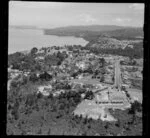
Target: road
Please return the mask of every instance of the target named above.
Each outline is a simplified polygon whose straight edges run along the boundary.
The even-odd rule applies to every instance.
[[[11,83],[16,77],[17,76],[13,77],[9,80],[8,80],[7,85],[7,89],[9,92],[11,84]]]
[[[121,88],[120,87],[121,81],[121,77],[120,64],[120,60],[117,59],[115,63],[115,85],[114,83],[115,87]]]
[[[120,60],[116,60],[115,65],[115,82],[114,86],[116,87],[117,86],[120,90],[121,84],[121,77],[120,64]],[[143,100],[142,95],[142,90],[135,89],[127,88],[127,90],[130,95],[132,99],[137,100],[142,103],[142,98]]]
[[[7,89],[9,92],[11,84],[12,80],[11,78],[10,80],[8,80],[7,85]]]

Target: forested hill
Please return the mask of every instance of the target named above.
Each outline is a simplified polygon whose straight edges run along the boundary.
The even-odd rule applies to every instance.
[[[126,27],[111,25],[90,25],[88,26],[72,26],[62,27],[51,29],[47,29],[50,31],[66,31],[70,32],[79,31],[97,31],[95,32],[104,31],[110,31],[118,29],[122,29]]]
[[[9,25],[9,29],[39,29],[37,26],[25,25]]]
[[[73,26],[63,27],[52,29],[44,29],[44,33],[47,35],[51,35],[66,36],[72,36],[81,37],[85,39],[86,40],[90,41],[94,39],[96,39],[100,36],[105,35],[116,38],[121,39],[130,39],[138,37],[143,37],[143,29],[138,27],[127,27],[111,25],[92,25],[90,26]]]
[[[114,38],[121,39],[133,39],[138,38],[136,39],[143,38],[144,35],[143,28],[125,28],[123,29],[116,30],[110,31],[104,32],[104,33],[109,35],[110,36]]]

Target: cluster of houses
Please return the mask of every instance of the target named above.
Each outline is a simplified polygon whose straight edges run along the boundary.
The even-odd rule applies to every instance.
[[[128,85],[128,87],[131,87],[132,85],[132,81],[130,80],[137,80],[142,81],[143,79],[142,70],[144,69],[140,66],[135,66],[137,67],[131,66],[127,66],[125,65],[121,67],[122,69],[122,78],[123,84]]]
[[[37,94],[40,93],[44,96],[49,96],[51,94],[55,97],[60,95],[61,93],[65,93],[65,90],[61,89],[62,90],[54,90],[52,86],[53,85],[48,84],[50,85],[43,85],[38,87]]]
[[[99,86],[101,87],[94,87],[97,89],[92,89],[94,94],[94,99],[90,100],[88,106],[84,105],[87,102],[85,101],[84,101],[80,104],[78,106],[74,112],[75,115],[81,115],[84,117],[93,117],[91,118],[96,119],[100,118],[102,120],[113,121],[117,120],[105,112],[105,109],[110,109],[108,108],[115,109],[119,109],[124,110],[131,107],[131,101],[132,103],[134,99],[138,100],[138,98],[134,98],[136,97],[130,99],[127,95],[126,91],[120,88],[123,87],[127,87],[128,85],[127,86],[122,84],[122,82],[115,80],[115,81],[114,85],[109,86],[103,85],[106,87]],[[122,77],[120,76],[118,77],[114,77],[118,79]],[[120,75],[120,73],[119,73],[115,75]],[[92,104],[92,108],[90,107]],[[116,65],[115,65],[116,67],[118,66]],[[121,82],[121,86],[120,84]]]
[[[125,49],[127,47],[133,48],[133,44],[136,43],[142,42],[142,40],[118,40],[114,38],[106,37],[100,37],[99,40],[94,43],[91,44],[92,47],[100,47],[105,49],[110,48],[116,49],[119,48]]]
[[[46,49],[41,49],[36,53],[40,55],[36,57],[37,60],[41,60],[41,62],[44,58],[44,53],[46,53],[46,55],[55,53],[59,51],[68,53],[68,58],[65,59],[60,66],[52,66],[51,69],[50,74],[56,73],[58,74],[54,76],[51,81],[52,82],[47,85],[42,85],[38,87],[37,94],[40,93],[45,96],[49,96],[51,94],[54,96],[58,96],[62,93],[66,93],[64,89],[58,89],[58,90],[53,87],[52,83],[57,84],[57,79],[58,81],[63,83],[68,80],[68,83],[71,87],[71,89],[76,90],[84,88],[88,91],[92,91],[94,95],[94,99],[93,99],[89,102],[93,107],[94,108],[89,111],[90,106],[86,106],[87,110],[83,112],[89,117],[93,116],[93,118],[98,118],[99,115],[101,115],[101,119],[104,120],[114,120],[114,119],[110,114],[105,112],[104,110],[105,108],[122,109],[129,108],[130,104],[128,100],[125,92],[120,89],[120,85],[112,85],[114,84],[115,69],[114,62],[115,64],[115,59],[118,58],[124,60],[127,64],[130,60],[128,58],[124,58],[120,56],[104,55],[106,54],[100,55],[95,55],[91,53],[90,54],[87,50],[83,50],[78,53],[75,53],[71,51],[68,51],[66,47],[58,47],[60,48],[53,46],[55,47],[50,47]],[[104,58],[105,60],[105,73],[103,74],[104,80],[105,81],[101,82],[98,78],[94,79],[92,78],[89,73],[82,73],[78,74],[75,78],[71,76],[71,72],[76,72],[80,69],[81,70],[85,70],[89,68],[90,67],[94,69],[99,69],[99,67],[101,63],[99,63],[99,58]],[[122,65],[121,70],[122,86],[128,87],[129,88],[131,84],[129,78],[132,77],[138,78],[142,78],[141,70],[138,69],[135,73],[127,71],[125,66],[123,67]],[[14,70],[10,68],[9,67],[8,71],[12,77],[13,78],[19,75],[20,74],[27,76],[30,74],[30,71],[26,72],[23,72],[18,70]],[[77,110],[75,110],[75,114],[80,114],[84,115],[82,111],[85,103],[80,105],[79,105]],[[83,98],[85,97],[85,93],[82,93],[81,96]],[[90,111],[95,109],[94,114]],[[39,76],[38,72],[36,76]],[[108,117],[103,117],[106,116]]]
[[[8,67],[8,73],[10,77],[10,79],[14,78],[20,75],[28,76],[30,73],[30,71],[21,71],[16,69],[12,69],[12,65],[9,69]]]

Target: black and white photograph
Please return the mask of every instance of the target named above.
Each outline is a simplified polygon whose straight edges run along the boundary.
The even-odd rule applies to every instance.
[[[143,102],[143,63],[144,51],[143,47],[144,35],[144,13],[145,3],[107,3],[69,2],[15,1],[8,1],[8,39],[7,92],[7,96],[6,135],[25,135],[80,136],[142,136],[143,132],[143,110],[142,106]]]

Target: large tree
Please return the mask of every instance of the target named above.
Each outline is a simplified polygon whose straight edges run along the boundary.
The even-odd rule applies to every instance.
[[[37,53],[38,49],[35,47],[33,48],[32,48],[30,52],[32,54],[30,55],[35,55]]]

